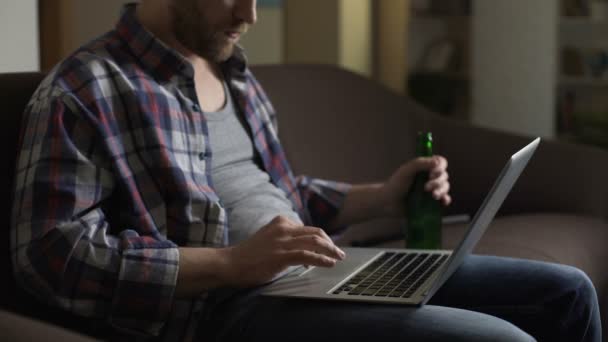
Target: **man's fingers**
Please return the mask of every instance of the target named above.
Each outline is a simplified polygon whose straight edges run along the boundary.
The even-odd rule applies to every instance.
[[[317,227],[305,226],[299,226],[283,216],[277,216],[271,223],[275,225],[278,228],[279,236],[283,241],[287,241],[291,244],[287,248],[306,248],[314,251],[318,250],[322,252],[324,251],[330,255],[342,259],[344,253],[335,246],[332,240],[323,229]],[[295,239],[295,241],[291,242],[288,241]],[[302,237],[302,239],[297,238]]]
[[[305,250],[314,252],[318,254],[322,254],[335,259],[342,260],[345,258],[345,253],[331,242],[326,240],[318,235],[303,235],[291,239],[283,243],[282,247],[287,250]]]
[[[318,254],[310,251],[302,250],[292,250],[283,252],[281,258],[284,262],[284,266],[306,265],[324,267],[331,267],[336,264],[337,260],[324,255]]]
[[[434,167],[435,167],[436,163],[435,159],[431,157],[418,157],[407,164],[410,169],[415,173],[423,171],[428,171]]]
[[[432,179],[436,178],[442,175],[443,174],[447,174],[446,169],[447,171],[447,161],[445,158],[441,157],[434,157],[437,158],[437,162],[435,166],[430,170],[429,174],[429,178]]]
[[[442,173],[442,174],[437,177],[438,178],[433,178],[426,183],[425,186],[425,190],[428,191],[432,191],[437,188],[441,187],[443,184],[448,183],[448,179],[449,177],[447,173]]]
[[[431,193],[434,199],[440,200],[443,197],[449,193],[450,188],[450,184],[446,182],[445,183],[441,183],[438,188],[433,189]]]
[[[446,182],[439,187],[439,188],[434,190],[433,193],[438,198],[440,198],[444,196],[449,193],[451,187],[450,183]]]
[[[451,204],[452,200],[451,196],[449,194],[445,194],[441,199],[442,204],[445,206],[449,206]]]
[[[433,157],[436,158],[438,163],[437,168],[439,169],[446,170],[448,166],[448,162],[446,158],[442,156],[438,155],[437,155]]]
[[[409,165],[412,169],[416,172],[424,171],[437,172],[441,169],[443,171],[447,169],[447,159],[440,155],[436,155],[431,157],[419,157],[413,160]]]
[[[294,239],[296,238],[303,237],[303,239],[298,241],[307,241],[308,244],[312,243],[316,245],[322,244],[328,248],[336,250],[338,258],[343,260],[344,256],[344,252],[342,250],[335,246],[332,240],[326,233],[323,229],[316,227],[304,226],[293,228],[291,235]]]
[[[448,173],[446,169],[441,169],[435,168],[429,172],[429,179],[435,179],[445,174],[447,175]]]
[[[293,237],[301,236],[306,235],[315,235],[323,238],[328,241],[333,243],[333,242],[329,236],[327,235],[323,229],[317,227],[305,226],[300,226],[298,227],[293,227],[293,228],[290,232]]]
[[[279,215],[275,217],[274,218],[269,224],[272,224],[282,226],[293,227],[297,226],[297,224],[285,216],[281,215]]]

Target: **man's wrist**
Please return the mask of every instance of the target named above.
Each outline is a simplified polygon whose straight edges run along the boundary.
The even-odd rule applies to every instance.
[[[380,183],[377,192],[377,196],[376,201],[377,205],[376,212],[376,217],[387,218],[399,218],[403,217],[403,203],[398,199],[393,198],[393,197],[387,183]]]
[[[177,294],[181,297],[189,297],[209,290],[228,286],[234,283],[234,273],[230,257],[232,248],[203,248],[179,247],[180,257],[178,278],[177,285]]]
[[[236,273],[233,253],[234,251],[234,247],[227,247],[223,248],[219,248],[215,250],[217,254],[217,262],[216,269],[218,277],[218,281],[224,286],[233,286],[235,282],[235,275]]]
[[[389,216],[390,212],[389,208],[390,204],[389,193],[386,183],[378,183],[370,185],[373,190],[371,198],[372,198],[372,208],[371,212],[373,217],[376,218],[386,217]]]
[[[393,217],[402,211],[400,205],[396,205],[400,208],[391,208],[391,206],[395,206],[390,189],[385,183],[370,183],[372,184],[353,185],[347,195],[344,204],[337,217],[329,224],[329,228],[337,228],[373,219],[385,217]]]

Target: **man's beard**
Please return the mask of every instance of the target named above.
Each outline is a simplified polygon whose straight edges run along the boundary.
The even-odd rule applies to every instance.
[[[233,55],[234,45],[227,37],[224,30],[229,28],[214,29],[207,21],[194,0],[185,0],[183,1],[177,1],[171,6],[172,16],[172,29],[177,40],[185,47],[201,57],[213,62],[219,63],[225,61]],[[246,31],[246,24],[235,24],[233,28],[228,29],[242,32]]]

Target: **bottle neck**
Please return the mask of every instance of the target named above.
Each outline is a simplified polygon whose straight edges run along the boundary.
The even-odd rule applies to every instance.
[[[433,155],[433,144],[432,135],[429,131],[428,133],[419,133],[417,140],[416,152],[417,156],[422,157],[429,157]]]

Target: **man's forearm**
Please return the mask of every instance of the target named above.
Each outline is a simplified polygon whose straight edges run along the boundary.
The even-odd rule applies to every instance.
[[[226,249],[206,248],[191,248],[181,247],[179,250],[180,256],[178,277],[177,281],[176,296],[182,298],[189,298],[200,294],[206,291],[224,286],[226,285],[225,275],[227,270],[228,264],[226,256]]]
[[[404,201],[416,175],[420,172],[428,173],[430,179],[425,185],[425,191],[431,193],[433,197],[444,205],[448,205],[452,202],[449,193],[450,187],[447,171],[447,160],[439,155],[431,157],[420,157],[412,160],[400,166],[385,183],[381,183],[353,186],[347,194],[342,208],[335,219],[326,227],[330,230],[368,220],[380,217],[404,217]]]
[[[330,232],[335,229],[380,217],[386,215],[381,196],[382,183],[375,184],[353,185],[347,194],[342,208],[336,217],[332,220],[327,228]]]

